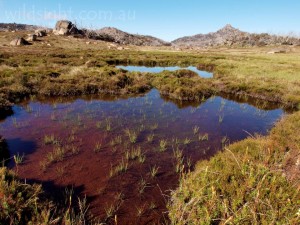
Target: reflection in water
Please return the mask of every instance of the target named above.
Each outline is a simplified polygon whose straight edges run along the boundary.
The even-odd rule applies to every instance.
[[[213,73],[212,73],[205,71],[198,70],[196,67],[191,66],[184,68],[176,66],[174,67],[154,67],[136,66],[116,66],[117,68],[126,70],[131,72],[135,71],[136,72],[146,72],[155,73],[159,73],[166,70],[169,71],[174,71],[178,70],[185,69],[192,71],[196,73],[201,77],[206,78],[211,78],[213,77]]]
[[[0,135],[0,167],[5,166],[7,166],[8,165],[10,156],[8,146],[6,140],[4,140]]]
[[[281,109],[264,110],[256,108],[246,103],[239,103],[220,97],[213,97],[204,102],[193,105],[181,105],[177,102],[165,101],[156,90],[151,90],[147,95],[127,98],[106,98],[94,99],[90,98],[54,101],[33,101],[14,107],[14,115],[1,123],[0,132],[9,142],[11,155],[25,152],[25,162],[18,167],[20,177],[45,182],[50,182],[54,185],[65,186],[84,187],[83,193],[92,198],[90,209],[95,215],[105,220],[106,210],[111,206],[118,206],[117,215],[120,224],[144,224],[158,222],[164,219],[166,208],[165,195],[170,189],[175,188],[178,182],[178,174],[185,170],[192,169],[198,160],[207,159],[228,144],[245,138],[256,133],[265,134],[284,113]],[[137,211],[144,210],[145,212],[138,216]]]

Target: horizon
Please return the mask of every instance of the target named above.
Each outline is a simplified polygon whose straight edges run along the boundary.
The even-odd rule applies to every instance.
[[[300,2],[293,0],[288,1],[276,0],[273,1],[267,0],[263,2],[256,0],[249,2],[241,2],[234,0],[229,0],[222,2],[215,0],[209,2],[205,1],[189,2],[181,0],[174,1],[166,0],[163,2],[153,1],[149,2],[117,1],[114,4],[105,2],[102,3],[95,0],[91,0],[87,3],[56,0],[50,2],[40,2],[36,0],[30,0],[20,3],[15,0],[0,0],[0,6],[1,10],[0,19],[0,23],[18,23],[48,27],[53,28],[57,20],[69,20],[77,24],[78,28],[99,29],[105,27],[114,27],[123,31],[134,34],[150,35],[166,41],[172,41],[181,37],[214,32],[229,24],[238,29],[252,33],[267,33],[281,35],[288,35],[299,36],[299,29],[296,22],[300,20],[297,10],[300,8]]]

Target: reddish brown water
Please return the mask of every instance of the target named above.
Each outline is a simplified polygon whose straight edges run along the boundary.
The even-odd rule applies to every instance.
[[[261,110],[247,104],[239,103],[219,97],[210,98],[197,107],[188,106],[180,109],[176,104],[162,99],[155,89],[144,96],[134,97],[126,99],[78,99],[70,102],[54,101],[43,102],[34,100],[22,105],[13,107],[14,115],[1,122],[0,134],[8,141],[11,156],[18,154],[25,154],[24,162],[17,167],[11,162],[10,166],[14,167],[20,177],[32,182],[42,182],[48,192],[57,198],[66,186],[73,186],[75,193],[81,196],[87,195],[91,213],[107,224],[114,224],[116,219],[121,224],[160,224],[168,221],[167,216],[166,203],[171,190],[177,187],[180,170],[192,170],[196,162],[202,159],[208,158],[213,155],[225,145],[245,138],[251,134],[265,134],[284,113],[281,109],[269,110]],[[64,154],[58,162],[50,162],[49,154],[56,149],[64,149]],[[115,174],[110,174],[123,162],[129,164],[127,169]],[[55,136],[57,143],[51,144],[45,144],[45,136]],[[128,157],[128,153],[133,151],[140,148],[141,157]],[[132,141],[126,133],[126,129],[137,134],[136,142]],[[151,168],[158,168],[158,173],[151,175]],[[109,209],[114,206],[115,212],[109,217]],[[208,140],[202,138],[207,134]],[[165,150],[163,143],[166,142]]]

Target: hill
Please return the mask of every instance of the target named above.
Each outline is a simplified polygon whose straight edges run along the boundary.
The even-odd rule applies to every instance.
[[[0,23],[0,31],[15,31],[30,30],[34,30],[42,28],[43,27],[32,25],[23,24],[11,23]]]
[[[252,33],[245,32],[233,27],[228,24],[220,30],[206,34],[199,34],[192,36],[188,36],[177,39],[171,42],[173,45],[180,46],[196,47],[221,46],[232,46],[236,45],[241,46],[255,46],[278,45],[300,45],[300,41],[298,38],[287,36],[283,36],[271,35],[267,33],[256,34]]]
[[[125,45],[150,46],[167,46],[171,44],[160,39],[150,36],[145,35],[131,34],[112,27],[106,27],[96,31],[99,37],[103,37],[105,39],[103,40],[108,40],[114,42]]]

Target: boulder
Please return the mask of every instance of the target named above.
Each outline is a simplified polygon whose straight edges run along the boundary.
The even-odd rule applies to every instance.
[[[26,40],[30,42],[32,42],[37,41],[37,35],[35,34],[29,34],[27,39]]]
[[[43,37],[47,35],[47,31],[42,29],[37,29],[39,30],[35,30],[35,35],[38,37]]]
[[[30,44],[23,38],[17,37],[19,38],[17,38],[10,42],[10,45],[13,46],[22,46]]]
[[[57,22],[54,30],[53,31],[54,34],[57,35],[64,35],[62,36],[73,35],[80,34],[80,32],[77,28],[75,24],[74,25],[71,21],[63,20],[62,20]]]

